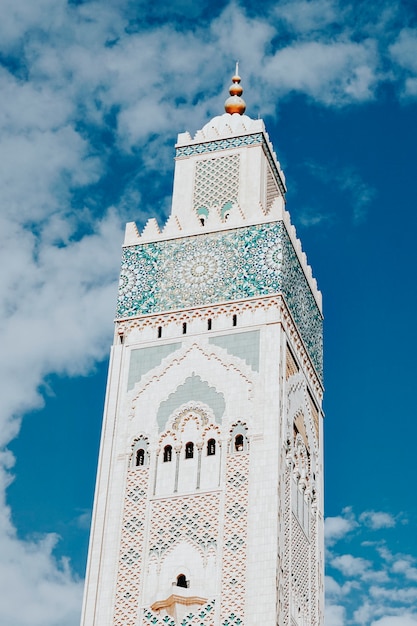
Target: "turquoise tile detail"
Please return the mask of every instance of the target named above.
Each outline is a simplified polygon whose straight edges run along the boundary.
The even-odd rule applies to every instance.
[[[169,395],[168,399],[162,402],[159,407],[157,415],[157,421],[160,433],[165,429],[167,420],[170,415],[183,404],[192,401],[200,401],[209,406],[212,410],[218,423],[220,423],[225,410],[225,402],[223,394],[216,391],[215,387],[210,387],[207,382],[202,380],[199,376],[193,373],[191,377],[187,377],[183,384],[178,387],[175,391]]]
[[[286,191],[285,185],[277,169],[273,158],[263,133],[252,133],[252,134],[200,143],[176,148],[176,158],[186,157],[203,154],[234,148],[251,145],[262,145],[263,150],[271,168],[275,175],[277,182],[282,194],[285,195]]]
[[[181,347],[181,343],[172,343],[168,344],[162,344],[158,346],[154,346],[145,348],[131,350],[127,390],[131,390],[137,382],[139,382],[142,376],[152,369],[159,365],[164,358]]]
[[[259,359],[260,337],[260,330],[241,333],[231,333],[210,338],[208,343],[224,348],[228,353],[243,359],[255,371],[259,372]]]
[[[116,317],[122,319],[149,314],[273,294],[282,293],[285,298],[318,373],[322,377],[322,318],[283,223],[275,222],[226,231],[126,247],[123,253],[118,302]]]
[[[203,154],[208,152],[212,152],[249,145],[261,144],[265,141],[262,133],[254,133],[252,134],[206,142],[176,148],[176,157],[186,157],[198,154]]]

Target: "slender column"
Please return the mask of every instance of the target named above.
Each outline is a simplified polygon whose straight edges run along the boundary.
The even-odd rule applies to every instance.
[[[175,446],[176,459],[175,476],[174,489],[174,493],[177,493],[178,489],[179,468],[180,456],[181,450],[181,446],[177,446],[176,448]]]
[[[156,452],[155,455],[154,478],[153,489],[153,495],[157,494],[156,493],[157,478],[159,459],[160,448],[157,448],[155,452]]]
[[[203,442],[197,442],[196,446],[198,451],[198,457],[197,476],[197,480],[196,487],[197,491],[200,487],[201,471],[201,458],[202,452]]]

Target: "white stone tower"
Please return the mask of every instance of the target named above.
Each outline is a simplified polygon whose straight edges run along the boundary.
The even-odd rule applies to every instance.
[[[285,207],[285,180],[262,121],[246,117],[240,80],[236,74],[225,106],[226,113],[211,120],[193,138],[186,132],[178,136],[171,216],[161,232],[155,219],[149,220],[141,236],[133,222],[126,226],[114,343],[111,354],[81,626],[321,626],[323,622],[323,524],[322,331],[321,297]]]

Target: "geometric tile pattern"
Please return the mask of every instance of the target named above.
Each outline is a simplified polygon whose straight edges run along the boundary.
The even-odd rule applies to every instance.
[[[316,436],[316,440],[319,441],[319,412],[317,407],[312,397],[310,392],[308,390],[308,396],[310,401],[310,405],[311,413],[313,421],[314,429]]]
[[[217,550],[218,538],[218,528],[220,497],[219,492],[210,494],[185,496],[180,498],[169,498],[151,502],[150,521],[149,556],[158,562],[169,549],[175,547],[180,541],[187,540],[197,546],[204,557],[211,550]]]
[[[319,582],[316,577],[320,569],[318,540],[317,533],[317,508],[311,504],[309,495],[305,498],[304,493],[300,493],[298,482],[300,474],[308,487],[311,482],[311,470],[305,446],[300,435],[298,433],[287,449],[287,461],[284,478],[285,491],[284,508],[283,600],[281,605],[280,624],[299,624],[297,620],[301,615],[303,625],[316,626],[319,622],[317,609]],[[296,512],[297,506],[300,496],[304,506],[308,512],[307,517]]]
[[[290,575],[291,569],[291,523],[292,519],[291,504],[291,492],[292,472],[290,467],[286,466],[284,478],[284,517],[283,521],[284,525],[284,552],[282,561],[283,565],[283,570],[282,574],[283,578],[283,587],[282,610],[280,617],[282,624],[289,624],[291,619],[290,614],[291,601],[290,596],[291,592],[290,583],[291,579]]]
[[[276,165],[264,136],[263,133],[253,133],[253,134],[212,141],[186,146],[176,148],[176,157],[183,157],[214,152],[227,149],[250,145],[262,145],[263,151],[266,157],[283,196],[285,195],[286,189],[280,174],[277,169]]]
[[[310,581],[309,569],[310,559],[310,541],[308,541],[295,515],[292,516],[291,557],[291,571],[292,585],[302,607],[305,616],[309,615]],[[311,624],[309,618],[307,623]]]
[[[195,173],[194,196],[193,200],[194,208],[198,215],[203,216],[209,214],[212,209],[216,208],[220,213],[220,217],[224,220],[227,209],[237,202],[238,197],[239,179],[239,168],[240,156],[235,154],[224,157],[218,157],[213,159],[197,161],[196,166]]]
[[[254,145],[263,143],[264,139],[262,133],[253,133],[255,134],[241,136],[228,139],[224,139],[201,143],[177,148],[176,151],[176,157],[191,156],[197,154],[202,154],[227,149],[240,147],[246,145]]]
[[[168,616],[162,618],[160,617],[150,609],[144,609],[143,622],[141,622],[145,625],[154,626],[176,626],[176,621]]]
[[[182,621],[180,626],[215,626],[214,621],[214,616],[215,600],[214,600],[200,607],[195,614],[191,613],[186,616]]]
[[[222,575],[221,626],[243,625],[243,619],[245,608],[247,541],[248,489],[249,453],[228,455],[226,471],[226,487],[224,511],[224,529]]]
[[[274,200],[279,194],[277,185],[276,180],[272,174],[272,173],[269,167],[267,170],[266,200],[266,210],[268,213],[272,206]]]
[[[316,522],[317,512],[316,507],[314,507],[311,522],[311,579],[310,586],[311,590],[310,605],[311,609],[310,620],[311,626],[316,626],[318,622],[317,608],[318,604],[318,595],[317,591],[319,587],[319,583],[317,579],[317,573],[319,566],[318,544],[317,537],[317,520]]]
[[[222,626],[244,626],[244,625],[243,621],[234,613],[232,613],[222,622]]]
[[[286,353],[286,380],[288,380],[291,376],[299,372],[299,367],[292,353],[287,344]]]
[[[128,319],[139,315],[158,313],[279,293],[283,294],[312,361],[320,377],[322,377],[322,318],[283,223],[279,221],[270,223],[245,227],[226,231],[126,247],[123,252],[117,312],[117,319]]]
[[[129,470],[127,480],[125,502],[125,507],[123,517],[121,542],[113,625],[118,626],[131,626],[137,622],[137,615],[142,569],[142,557],[144,545],[144,521],[146,508],[147,490],[149,474],[149,468],[142,468],[138,470]]]

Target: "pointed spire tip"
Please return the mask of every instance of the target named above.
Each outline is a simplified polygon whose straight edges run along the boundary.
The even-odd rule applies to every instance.
[[[236,61],[236,67],[235,74],[232,78],[232,84],[229,89],[230,96],[225,102],[225,111],[230,114],[237,113],[243,115],[246,109],[246,104],[242,97],[243,89],[241,85],[240,86],[241,79],[238,73],[239,68],[238,66],[240,61]]]

